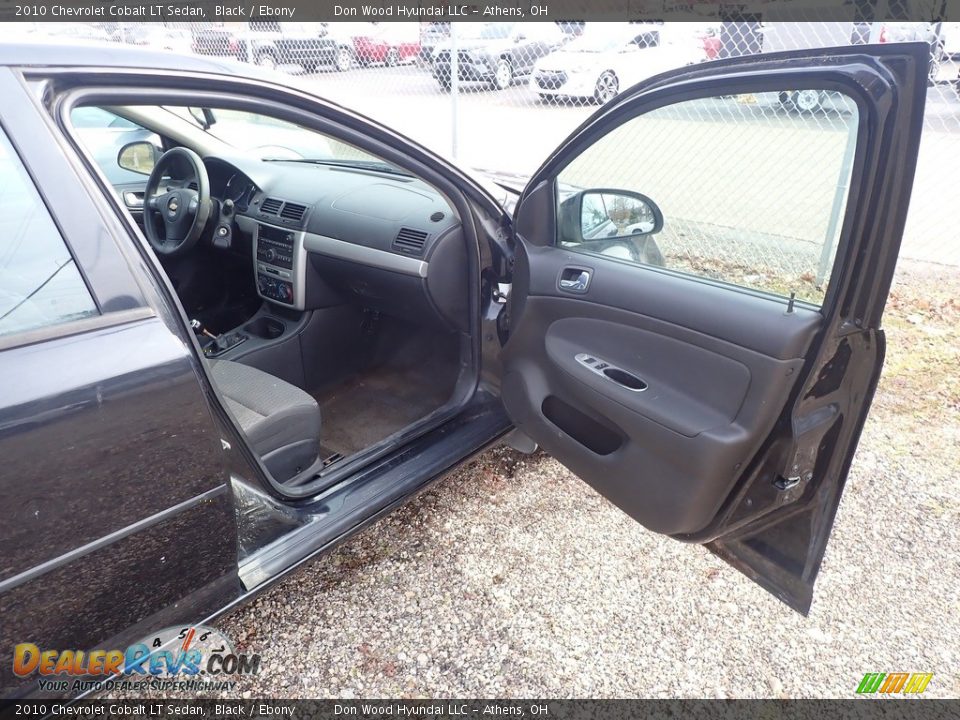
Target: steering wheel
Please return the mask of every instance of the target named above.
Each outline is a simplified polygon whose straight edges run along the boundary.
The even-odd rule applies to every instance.
[[[163,154],[157,162],[149,177],[145,188],[144,219],[145,235],[156,253],[167,256],[179,255],[191,249],[197,242],[209,218],[212,206],[208,174],[200,156],[189,148],[175,147]],[[160,192],[160,187],[165,177],[173,177],[169,172],[175,165],[179,171],[187,165],[193,177],[179,178],[180,184],[176,186],[167,185],[164,192]],[[197,190],[188,186],[195,181]]]

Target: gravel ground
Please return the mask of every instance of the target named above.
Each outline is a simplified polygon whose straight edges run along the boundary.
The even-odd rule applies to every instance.
[[[493,449],[400,510],[220,623],[240,646],[262,654],[262,674],[240,680],[236,690],[246,697],[404,697],[408,696],[621,697],[850,697],[865,672],[920,671],[935,673],[926,696],[960,697],[960,505],[956,491],[960,429],[960,393],[955,375],[960,353],[960,308],[955,268],[901,274],[890,308],[888,367],[852,470],[808,618],[796,614],[701,547],[683,545],[643,530],[547,456],[523,456],[502,448]]]

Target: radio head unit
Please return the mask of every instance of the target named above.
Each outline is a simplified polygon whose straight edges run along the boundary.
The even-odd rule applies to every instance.
[[[303,247],[303,231],[295,231],[258,222],[254,238],[253,248],[257,290],[259,295],[265,299],[291,308],[303,310],[304,304],[305,251]]]

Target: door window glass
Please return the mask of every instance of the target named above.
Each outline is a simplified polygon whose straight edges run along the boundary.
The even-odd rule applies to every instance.
[[[78,135],[109,182],[116,187],[127,184],[134,185],[143,185],[149,172],[137,172],[120,165],[119,158],[121,150],[132,143],[149,143],[160,149],[161,143],[159,136],[143,127],[104,108],[93,106],[84,106],[71,109],[71,121]]]
[[[844,94],[818,90],[787,90],[777,93],[715,97],[677,103],[628,120],[598,140],[563,169],[558,176],[558,242],[568,249],[673,270],[783,296],[795,293],[798,299],[821,305],[835,257],[852,168],[858,123],[857,105]]]
[[[6,137],[0,132],[0,336],[67,322],[97,314],[97,309],[68,249],[31,180]]]

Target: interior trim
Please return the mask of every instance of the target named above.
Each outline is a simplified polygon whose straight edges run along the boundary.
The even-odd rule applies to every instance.
[[[312,233],[305,233],[303,244],[306,250],[391,271],[426,279],[428,273],[428,262],[378,249],[367,247]]]

